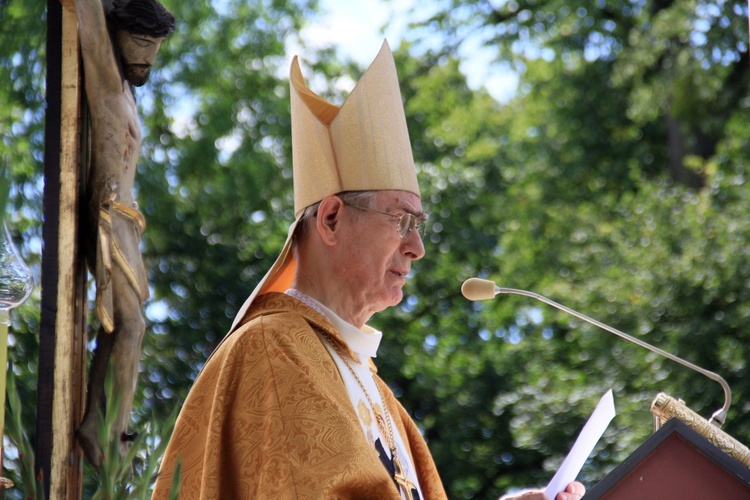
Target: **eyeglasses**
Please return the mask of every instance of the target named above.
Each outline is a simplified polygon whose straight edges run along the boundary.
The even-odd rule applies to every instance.
[[[399,235],[402,239],[407,237],[414,230],[416,230],[420,237],[424,236],[426,232],[426,221],[428,217],[427,214],[415,215],[407,212],[400,215],[383,212],[355,205],[345,204],[347,206],[368,212],[384,215],[394,219],[398,219],[398,223],[397,230]]]

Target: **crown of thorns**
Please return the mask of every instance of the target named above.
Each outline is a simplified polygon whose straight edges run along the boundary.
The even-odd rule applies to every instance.
[[[110,23],[117,29],[121,29],[134,34],[148,35],[154,37],[163,37],[174,31],[175,21],[173,16],[158,2],[154,0],[114,0],[112,9],[108,15]]]

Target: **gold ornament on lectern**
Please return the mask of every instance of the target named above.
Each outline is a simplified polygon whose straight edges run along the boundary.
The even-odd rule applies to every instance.
[[[677,418],[693,429],[723,452],[737,460],[747,467],[750,467],[750,450],[744,445],[728,434],[709,422],[691,409],[683,402],[663,393],[659,393],[652,402],[651,411],[654,416],[654,431],[658,429],[671,418]]]

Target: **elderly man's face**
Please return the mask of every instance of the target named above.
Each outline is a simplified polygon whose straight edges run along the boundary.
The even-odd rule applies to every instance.
[[[122,58],[124,75],[127,81],[136,86],[141,86],[145,84],[149,76],[150,70],[154,63],[156,55],[164,39],[140,34],[134,34],[121,29],[117,34],[117,39],[118,45]]]
[[[406,281],[406,276],[410,271],[412,261],[422,258],[425,252],[421,238],[416,230],[412,231],[405,238],[401,238],[397,231],[398,220],[381,214],[366,212],[348,206],[344,209],[349,212],[346,217],[347,233],[344,238],[345,246],[338,266],[355,303],[362,300],[362,307],[372,314],[399,303],[403,297],[402,288]],[[372,209],[396,215],[407,213],[422,214],[421,199],[413,193],[402,191],[380,191],[376,198]]]

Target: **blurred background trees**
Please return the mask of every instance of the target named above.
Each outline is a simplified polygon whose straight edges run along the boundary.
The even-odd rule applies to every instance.
[[[590,487],[643,442],[651,432],[650,402],[659,390],[681,398],[706,418],[724,402],[721,387],[697,374],[525,297],[499,297],[492,302],[470,303],[460,295],[460,284],[470,276],[486,277],[503,286],[532,290],[723,375],[733,389],[734,403],[724,429],[742,442],[750,442],[748,359],[750,355],[750,219],[745,178],[750,149],[747,3],[738,1],[487,2],[436,0],[428,18],[415,10],[396,57],[425,208],[431,213],[426,257],[415,265],[402,305],[371,320],[386,336],[378,361],[380,372],[423,428],[451,498],[495,498],[510,488],[546,484],[602,393],[612,386],[618,414],[582,475]],[[330,50],[307,50],[297,34],[320,11],[316,1],[244,2],[164,2],[179,23],[160,53],[149,85],[137,90],[146,134],[138,177],[138,202],[148,221],[143,244],[152,289],[135,420],[168,413],[183,400],[203,362],[228,329],[234,314],[276,257],[293,217],[286,42],[294,39],[304,51],[306,77],[331,82],[326,97],[341,103],[347,94],[337,83],[364,70]],[[39,277],[44,106],[44,8],[33,2],[0,1],[0,73],[0,156],[12,175],[10,218],[22,252]],[[14,316],[10,353],[23,401],[35,401],[39,290]],[[503,103],[469,84],[461,70],[467,47],[478,43],[519,76],[518,90]],[[33,430],[34,407],[25,406],[24,421]]]

